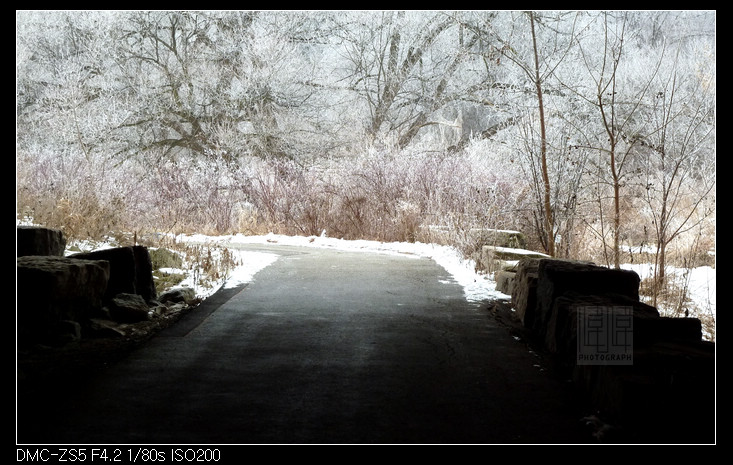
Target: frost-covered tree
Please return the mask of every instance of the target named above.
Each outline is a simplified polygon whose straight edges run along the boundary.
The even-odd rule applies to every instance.
[[[597,123],[587,128],[586,137],[590,142],[588,148],[598,152],[598,174],[611,187],[613,208],[611,234],[612,238],[612,262],[616,268],[620,268],[621,202],[621,191],[630,170],[636,142],[633,137],[629,140],[628,134],[638,134],[642,129],[640,115],[642,104],[649,91],[648,82],[642,82],[635,86],[624,85],[626,65],[629,60],[627,30],[628,13],[615,14],[602,11],[596,19],[596,33],[588,36],[584,44],[579,44],[584,69],[589,77],[587,87],[580,90],[580,94],[593,109],[596,114],[593,118]],[[603,209],[599,207],[599,215],[604,216]]]
[[[577,41],[578,69],[582,69],[584,78],[575,78],[568,74],[564,82],[566,90],[586,103],[586,110],[579,108],[572,114],[585,118],[585,124],[575,133],[576,149],[588,151],[592,156],[590,179],[594,179],[594,193],[599,205],[595,230],[603,242],[604,255],[610,249],[609,263],[619,268],[621,259],[620,242],[630,232],[624,231],[624,218],[638,206],[636,200],[646,189],[639,190],[635,187],[641,184],[641,174],[654,172],[656,176],[665,172],[664,163],[657,163],[655,169],[649,170],[651,160],[658,158],[659,147],[667,145],[664,151],[679,150],[689,153],[692,142],[681,137],[671,144],[665,135],[682,119],[682,108],[690,108],[692,91],[681,98],[678,87],[683,82],[696,81],[694,73],[684,69],[680,60],[668,51],[666,41],[659,31],[649,34],[648,22],[637,14],[600,12],[592,15],[582,38]],[[662,201],[652,209],[656,229],[660,223],[666,223],[666,203]],[[669,190],[679,190],[679,184],[674,189],[669,181],[678,178],[674,174],[664,185],[662,198],[669,198]],[[698,92],[700,99],[710,105],[715,97],[708,92]],[[610,233],[611,245],[606,247],[606,230]],[[699,119],[709,121],[709,113],[705,112]],[[659,23],[661,16],[654,15],[654,25]],[[668,243],[663,235],[657,238],[660,242]],[[611,213],[605,213],[610,198]],[[606,217],[610,217],[610,228],[606,226]],[[699,107],[699,101],[695,100],[694,107]],[[707,152],[708,160],[713,156]],[[674,108],[671,99],[674,94]]]
[[[665,286],[665,274],[667,250],[670,244],[688,231],[697,229],[714,216],[715,206],[715,61],[714,50],[711,46],[713,37],[707,25],[697,23],[697,14],[682,14],[666,17],[666,23],[676,26],[660,37],[655,51],[665,58],[650,84],[652,90],[645,102],[645,115],[650,128],[639,144],[642,161],[640,165],[641,181],[639,190],[646,204],[645,211],[654,233],[656,256],[653,295],[655,305],[658,294]]]
[[[462,35],[456,15],[448,12],[401,11],[346,13],[339,19],[343,27],[343,38],[340,46],[345,68],[343,80],[348,88],[358,96],[355,108],[368,116],[363,123],[365,134],[373,140],[391,140],[397,147],[405,148],[423,128],[443,124],[434,113],[460,98],[457,93],[459,77],[457,73],[467,56],[466,50],[478,39],[475,34]]]
[[[107,78],[110,66],[114,65],[109,52],[115,40],[111,16],[101,13],[79,12],[73,14],[65,12],[18,12],[16,24],[16,110],[19,148],[43,145],[61,153],[79,149],[87,159],[101,150],[101,141],[108,136],[108,130],[124,118],[124,110],[120,110],[114,83]]]
[[[124,41],[119,51],[123,77],[137,94],[135,114],[124,126],[137,132],[139,143],[131,148],[164,147],[168,152],[184,150],[203,155],[230,158],[245,154],[293,156],[280,118],[305,97],[295,79],[300,64],[294,48],[268,20],[253,12],[136,12],[131,15],[124,33]]]
[[[575,204],[570,193],[577,182],[566,176],[578,173],[567,169],[567,132],[562,110],[564,97],[560,91],[555,73],[566,60],[575,40],[576,14],[565,12],[506,12],[488,23],[476,23],[475,27],[492,49],[492,78],[486,88],[491,90],[492,102],[499,102],[507,116],[500,126],[512,128],[516,137],[515,148],[536,198],[536,207],[533,214],[540,241],[547,252],[554,256],[561,220],[557,213],[564,212],[567,218],[572,218]],[[503,72],[498,70],[504,61]]]
[[[19,51],[28,55],[19,66],[19,117],[37,121],[39,112],[50,112],[51,123],[64,125],[56,133],[76,141],[83,151],[96,144],[108,155],[135,156],[148,152],[168,157],[186,154],[233,159],[241,155],[273,155],[296,156],[299,150],[291,136],[296,121],[300,128],[307,119],[296,114],[308,102],[314,91],[302,78],[312,71],[312,66],[290,33],[301,20],[298,15],[235,11],[217,12],[135,11],[130,12],[26,12],[18,16]],[[38,138],[38,134],[24,128],[23,135]]]
[[[260,199],[270,221],[291,221],[310,231],[329,223],[329,214],[348,219],[363,234],[374,234],[370,222],[381,224],[383,236],[409,210],[421,218],[450,218],[470,228],[512,223],[536,237],[535,246],[560,256],[578,255],[582,239],[601,239],[608,263],[618,263],[621,242],[641,217],[654,235],[664,262],[664,247],[702,217],[699,200],[714,193],[702,172],[714,164],[715,47],[714,12],[306,11],[21,11],[16,13],[16,138],[19,190],[52,199],[48,205],[93,192],[99,205],[114,204],[117,190],[140,211],[171,207],[170,216],[200,217],[224,229],[235,222],[229,217],[245,203]],[[257,181],[271,181],[278,176],[291,179],[287,203],[257,191]],[[215,177],[194,197],[185,174],[198,169]],[[187,200],[227,205],[214,216],[205,205],[186,211]],[[372,188],[347,189],[338,184],[368,180],[374,181]],[[430,169],[472,172],[456,181],[444,172],[433,176]],[[133,181],[151,189],[131,189]],[[405,174],[393,177],[388,168]]]

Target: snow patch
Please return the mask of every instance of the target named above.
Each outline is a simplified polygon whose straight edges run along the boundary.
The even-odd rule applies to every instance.
[[[278,255],[269,253],[245,251],[234,251],[237,255],[240,262],[246,264],[241,266],[236,267],[223,286],[225,288],[233,288],[251,282],[255,274],[273,263],[278,259]]]
[[[716,269],[709,266],[705,266],[689,269],[668,266],[665,272],[680,282],[686,284],[690,300],[698,305],[704,310],[709,311],[715,318],[716,314]],[[654,264],[622,264],[621,268],[636,272],[642,280],[654,277]]]

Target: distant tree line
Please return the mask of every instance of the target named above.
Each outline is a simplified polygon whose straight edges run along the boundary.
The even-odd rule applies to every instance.
[[[219,170],[217,185],[204,203],[223,205],[225,191],[243,183],[245,174],[223,176],[223,170],[252,169],[261,160],[272,166],[294,166],[302,177],[327,161],[343,170],[364,165],[367,154],[388,152],[408,161],[413,154],[483,157],[497,177],[516,174],[513,207],[496,216],[487,203],[475,221],[496,221],[511,226],[520,223],[544,251],[556,256],[579,256],[583,242],[597,241],[599,256],[612,267],[621,265],[624,244],[653,245],[661,278],[664,274],[667,247],[684,234],[714,230],[715,188],[716,17],[714,11],[548,11],[17,11],[16,16],[16,162],[35,169],[18,169],[18,192],[42,189],[68,200],[61,187],[86,162],[97,174],[127,167],[126,176],[114,177],[118,194],[96,202],[108,204],[141,195],[129,180],[158,178],[158,191],[146,200],[160,199],[167,184],[169,212],[176,205],[171,166],[196,165]],[[351,223],[365,230],[356,196],[339,202]],[[268,199],[252,181],[263,187],[268,176],[249,176],[248,201]],[[485,201],[496,202],[496,185],[476,186]],[[102,191],[98,180],[86,180],[87,191]],[[425,203],[448,205],[447,197],[430,197]],[[281,203],[254,205],[273,214]],[[32,202],[19,192],[19,210]],[[39,179],[55,180],[38,187]],[[358,182],[353,173],[343,178]]]

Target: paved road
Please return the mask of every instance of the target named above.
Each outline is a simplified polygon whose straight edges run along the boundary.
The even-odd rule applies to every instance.
[[[567,387],[536,367],[537,359],[479,306],[465,301],[461,287],[436,262],[423,258],[308,248],[247,246],[280,256],[276,262],[258,273],[250,284],[214,297],[88,385],[87,389],[38,419],[31,443],[171,444],[422,443],[575,443],[583,441],[578,415],[569,401]],[[29,431],[21,431],[20,441],[28,440]]]

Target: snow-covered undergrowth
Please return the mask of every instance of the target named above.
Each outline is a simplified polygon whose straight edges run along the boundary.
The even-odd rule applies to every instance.
[[[669,280],[675,292],[671,299],[661,299],[656,306],[662,316],[682,317],[686,316],[698,318],[703,322],[703,337],[707,340],[715,340],[716,304],[716,268],[708,266],[702,266],[688,269],[669,266],[665,268]],[[621,264],[622,268],[634,271],[639,275],[642,281],[651,280],[655,274],[653,264]]]

